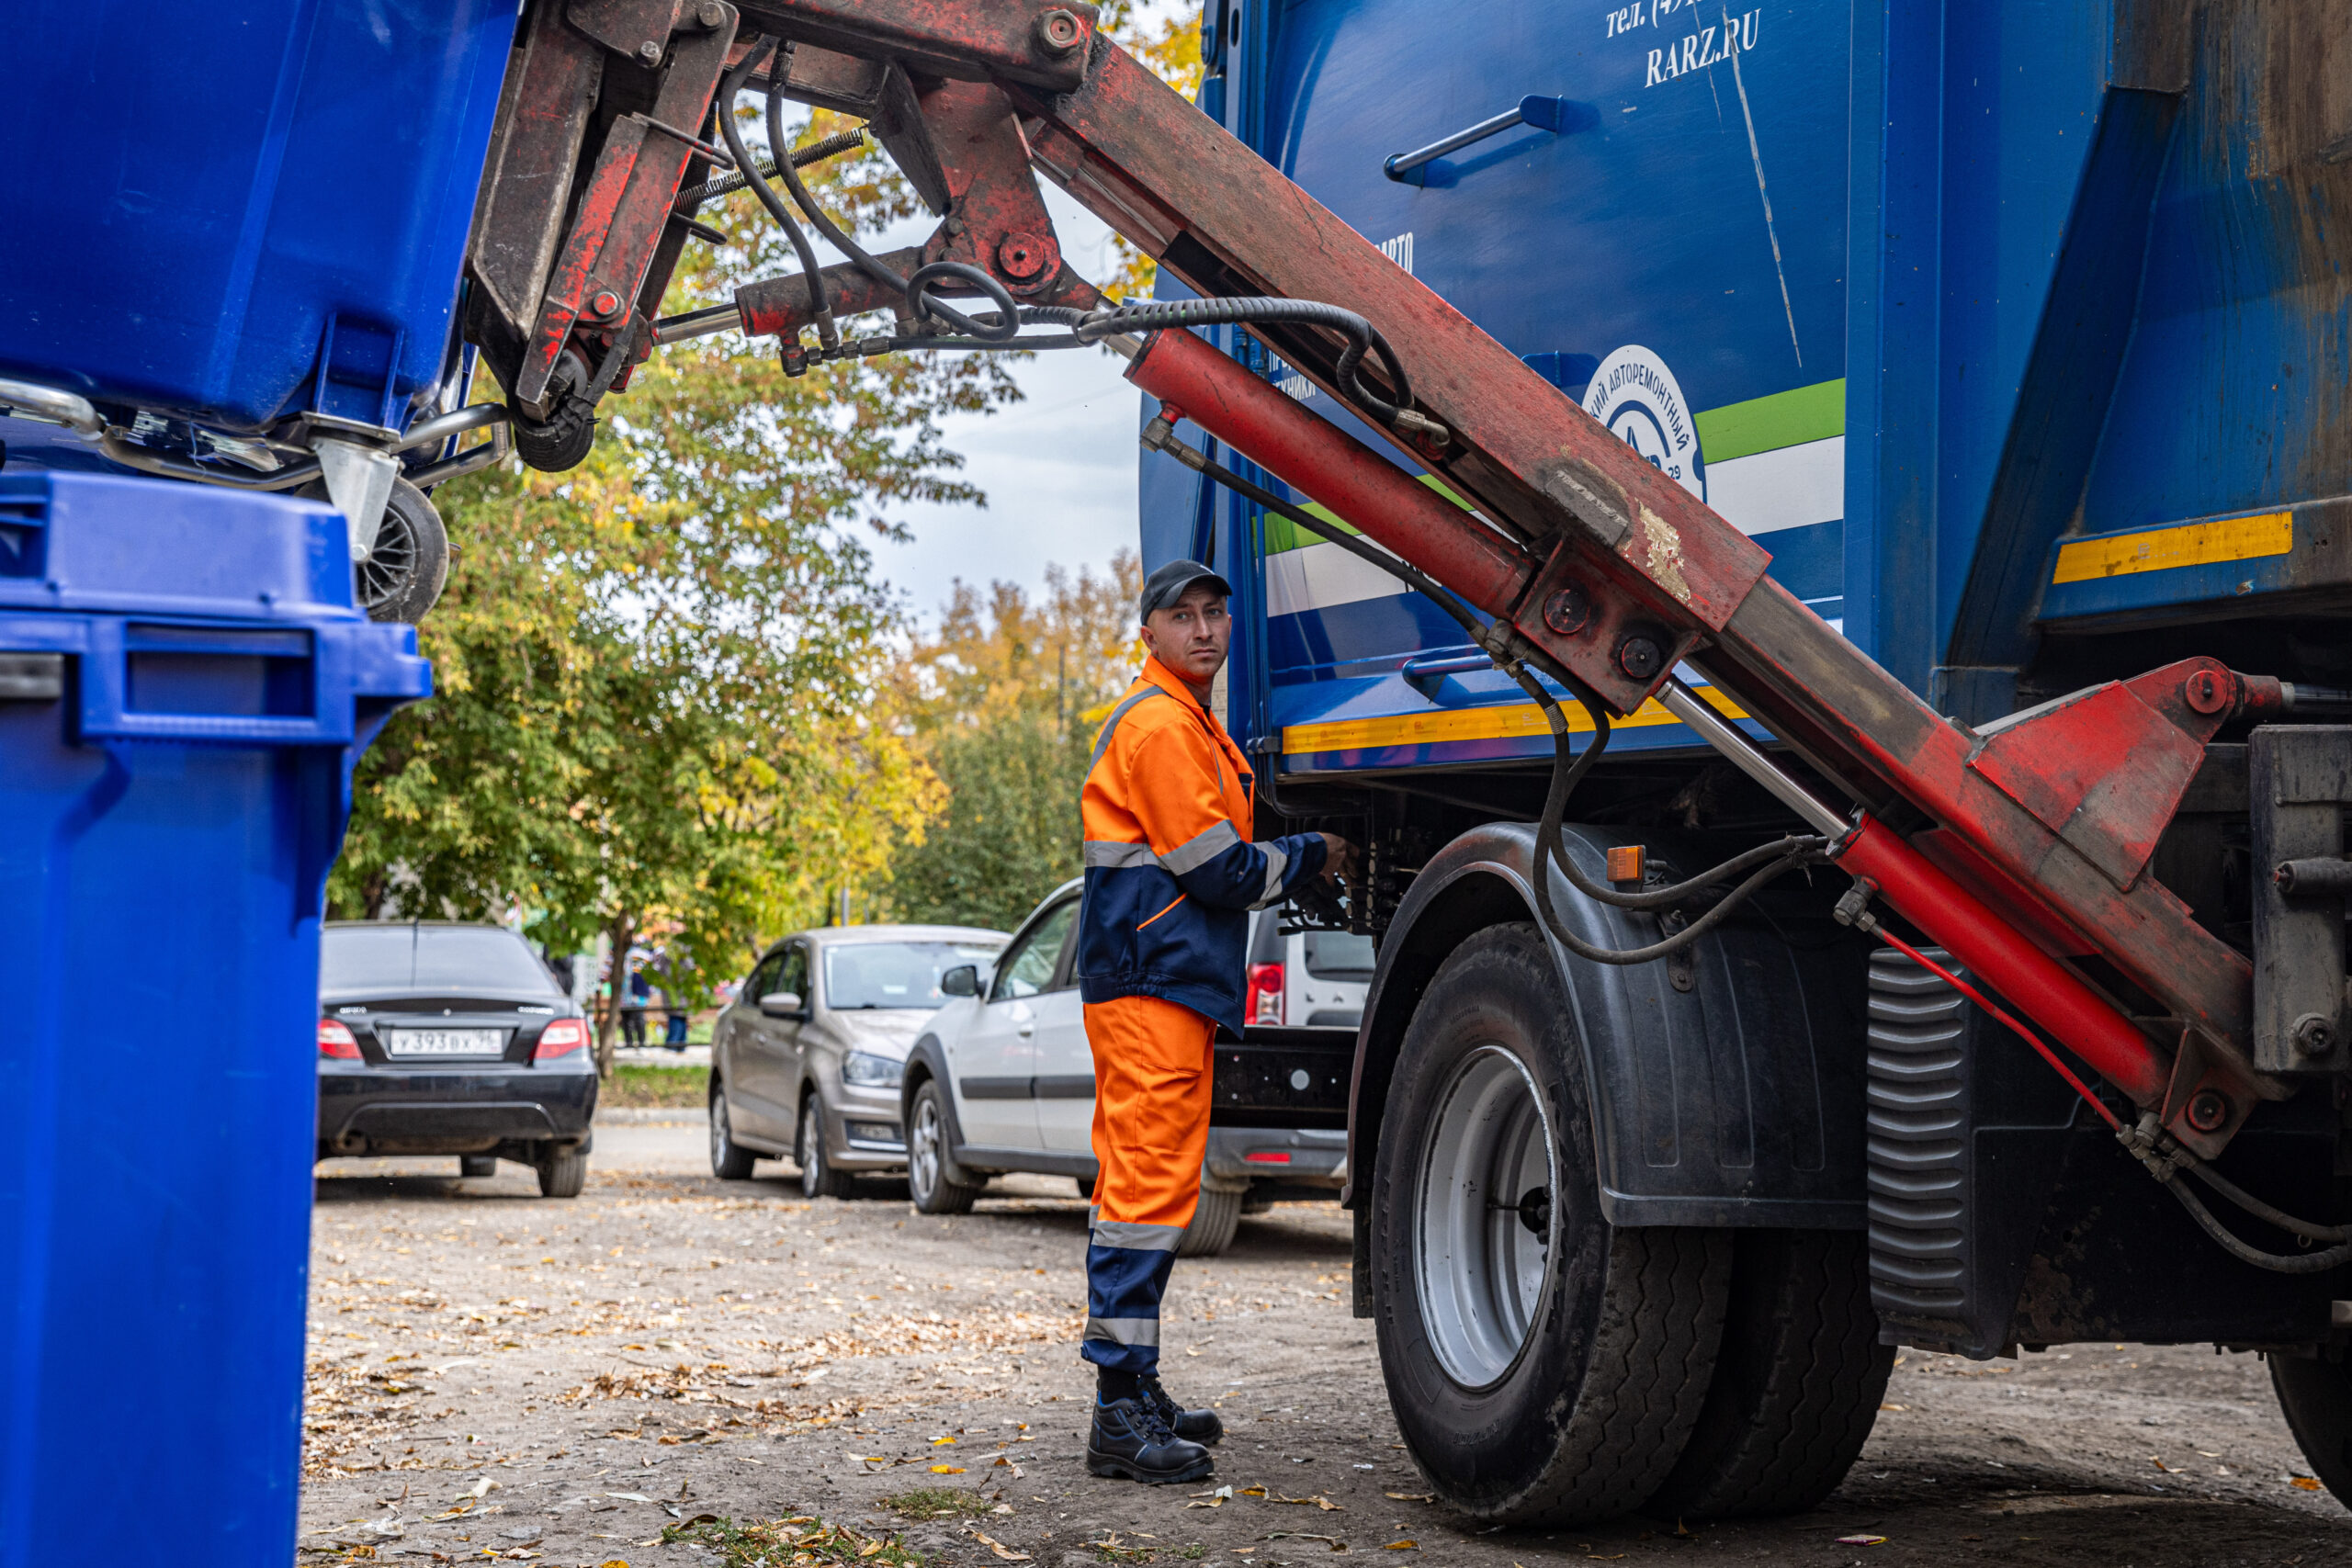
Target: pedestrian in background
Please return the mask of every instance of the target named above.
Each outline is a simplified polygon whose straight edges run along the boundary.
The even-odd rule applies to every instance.
[[[1212,1410],[1183,1410],[1162,1388],[1158,1374],[1160,1306],[1178,1243],[1197,1207],[1209,1119],[1216,1025],[1242,1029],[1248,910],[1275,903],[1317,874],[1345,874],[1355,850],[1336,835],[1311,832],[1253,843],[1252,778],[1241,753],[1206,704],[1229,647],[1228,584],[1203,564],[1180,559],[1150,574],[1138,606],[1148,662],[1104,724],[1081,795],[1085,874],[1078,970],[1097,1089],[1091,1143],[1098,1164],[1087,1258],[1089,1312],[1080,1354],[1098,1369],[1087,1457],[1091,1473],[1153,1483],[1186,1482],[1210,1474],[1222,1424]]]
[[[651,987],[642,963],[631,964],[628,973],[622,1015],[623,1035],[626,1043],[638,1047],[645,1046],[645,1013],[650,1004]]]

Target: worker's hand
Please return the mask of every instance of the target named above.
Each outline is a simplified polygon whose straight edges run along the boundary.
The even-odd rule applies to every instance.
[[[1359,853],[1358,848],[1351,841],[1338,835],[1326,832],[1319,834],[1326,846],[1327,857],[1321,874],[1324,880],[1336,885],[1353,875],[1356,870]]]

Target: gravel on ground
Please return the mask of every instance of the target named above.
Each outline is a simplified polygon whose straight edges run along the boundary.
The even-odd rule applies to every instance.
[[[698,1114],[599,1124],[587,1190],[576,1201],[542,1201],[524,1167],[462,1180],[451,1160],[327,1161],[317,1177],[300,1562],[519,1561],[594,1568],[780,1568],[824,1562],[1082,1565],[1119,1562],[1314,1563],[1340,1552],[1480,1568],[1661,1559],[1814,1564],[2312,1565],[2352,1562],[2352,1517],[2308,1478],[2256,1357],[2189,1348],[2085,1344],[1991,1363],[1906,1350],[1862,1460],[1823,1508],[1796,1517],[1718,1523],[1638,1518],[1576,1529],[1483,1531],[1435,1504],[1396,1438],[1367,1323],[1351,1317],[1349,1217],[1330,1204],[1285,1205],[1246,1220],[1228,1255],[1177,1262],[1166,1322],[1166,1382],[1182,1399],[1216,1405],[1228,1427],[1213,1482],[1159,1490],[1087,1477],[1081,1458],[1091,1377],[1078,1359],[1085,1208],[1066,1180],[1011,1179],[963,1217],[914,1213],[901,1181],[868,1179],[851,1201],[805,1201],[788,1166],[763,1162],[748,1182],[710,1179]]]

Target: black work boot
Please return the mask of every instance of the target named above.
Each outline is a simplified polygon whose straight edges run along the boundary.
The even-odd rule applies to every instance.
[[[1157,1374],[1148,1374],[1139,1380],[1140,1396],[1143,1402],[1149,1404],[1176,1437],[1200,1445],[1216,1445],[1222,1438],[1222,1424],[1217,1413],[1209,1409],[1188,1410],[1181,1407],[1165,1391]]]
[[[1087,1468],[1091,1475],[1125,1478],[1153,1484],[1189,1482],[1207,1477],[1214,1472],[1214,1459],[1203,1446],[1177,1437],[1153,1406],[1141,1399],[1125,1399],[1095,1404],[1087,1452]]]

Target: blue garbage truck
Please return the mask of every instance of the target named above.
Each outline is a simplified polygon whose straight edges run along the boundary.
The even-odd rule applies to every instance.
[[[1200,107],[1770,555],[1772,578],[1942,713],[1984,733],[2052,699],[2198,653],[2319,691],[2351,684],[2351,293],[2339,231],[2352,213],[2352,122],[2323,100],[2320,61],[2352,44],[2340,10],[2253,5],[1471,4],[1434,10],[1402,0],[1208,0]],[[1795,1511],[1829,1492],[1868,1436],[1898,1343],[1987,1359],[2080,1340],[2198,1341],[2267,1353],[2283,1410],[2322,1480],[2352,1497],[2345,1275],[2258,1268],[2215,1247],[2028,1045],[1962,993],[1958,965],[1871,944],[1835,919],[1835,886],[1785,884],[1683,952],[1631,968],[1585,962],[1543,939],[1529,889],[1554,747],[1544,713],[1430,594],[1158,450],[1139,476],[1144,562],[1212,558],[1236,588],[1236,649],[1216,700],[1259,768],[1261,826],[1342,831],[1366,846],[1369,892],[1345,917],[1380,944],[1350,1101],[1357,1314],[1374,1318],[1393,1405],[1414,1455],[1449,1500],[1497,1519]],[[2346,730],[2239,728],[2211,743],[2150,864],[2201,925],[2245,952],[2286,908],[2268,873],[2289,840],[2339,855]],[[1625,887],[1668,884],[1793,819],[1655,701],[1628,717],[1576,798],[1569,850]],[[2340,1077],[2260,1109],[2228,1166],[2245,1187],[2341,1214],[2352,1151]],[[1256,337],[1223,326],[1217,344],[1307,409],[1389,452],[1364,423]],[[2343,908],[2330,903],[2312,933],[2310,1037],[2339,1026]],[[1566,919],[1594,943],[1631,947],[1660,927],[1570,896]],[[1292,500],[1281,481],[1189,429],[1192,447]]]

